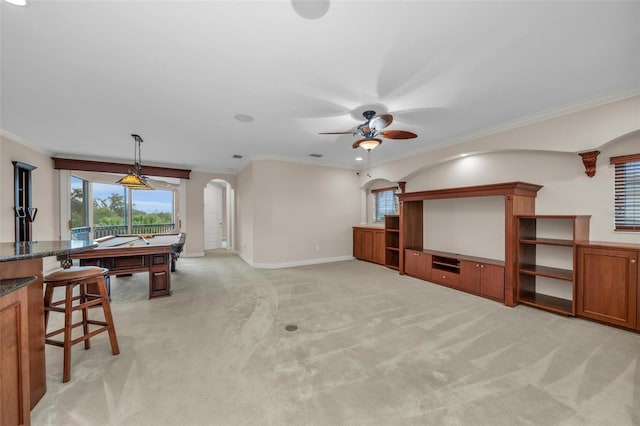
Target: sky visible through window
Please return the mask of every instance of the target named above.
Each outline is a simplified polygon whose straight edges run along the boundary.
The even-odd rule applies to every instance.
[[[172,195],[171,191],[155,190],[150,191],[134,191],[133,198],[134,208],[148,213],[159,212],[172,212]],[[124,195],[124,188],[119,185],[98,183],[93,182],[93,198],[107,199],[112,193],[116,193]],[[72,189],[77,188],[82,188],[82,180],[72,177],[71,184]]]

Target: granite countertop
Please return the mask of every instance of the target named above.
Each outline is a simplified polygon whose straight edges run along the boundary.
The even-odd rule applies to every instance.
[[[0,243],[0,262],[4,262],[11,261],[44,257],[62,255],[72,252],[81,251],[92,248],[97,247],[97,243],[87,240],[66,240],[62,241],[33,241],[13,243],[9,242]]]
[[[5,279],[0,279],[0,297],[4,296],[4,295],[19,289],[32,283],[36,281],[38,277],[32,277],[17,278]]]

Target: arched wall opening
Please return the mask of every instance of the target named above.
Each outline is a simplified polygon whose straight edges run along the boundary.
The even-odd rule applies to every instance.
[[[227,181],[219,179],[213,179],[208,181],[203,190],[204,210],[203,215],[204,221],[203,236],[204,250],[224,249],[233,250],[234,244],[234,191],[231,186]]]

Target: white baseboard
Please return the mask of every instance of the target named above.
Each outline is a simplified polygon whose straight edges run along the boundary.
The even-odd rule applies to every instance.
[[[255,268],[264,269],[276,269],[309,265],[326,263],[330,263],[342,261],[353,260],[355,257],[348,255],[350,256],[343,256],[328,258],[313,259],[309,259],[297,261],[278,263],[257,263],[249,262],[241,256],[249,265]]]

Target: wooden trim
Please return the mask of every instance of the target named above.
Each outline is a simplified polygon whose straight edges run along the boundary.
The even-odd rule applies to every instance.
[[[610,164],[617,164],[631,162],[636,161],[640,161],[640,153],[636,154],[634,154],[626,155],[622,156],[610,157]]]
[[[460,198],[471,197],[475,197],[516,195],[536,197],[537,193],[543,186],[524,182],[508,182],[503,183],[473,186],[442,189],[398,194],[400,201],[418,201],[432,199]]]
[[[396,186],[392,186],[394,187],[387,187],[383,188],[371,189],[371,194],[376,193],[388,191],[395,191],[399,188]]]
[[[100,172],[126,174],[130,171],[133,165],[118,163],[71,159],[52,157],[54,164],[54,169],[87,171],[92,172]],[[142,165],[141,168],[143,175],[189,179],[191,170],[151,166]]]
[[[583,163],[585,167],[585,174],[589,177],[593,177],[596,173],[596,163],[597,157],[601,152],[596,150],[597,151],[584,152],[579,154],[582,158]]]

